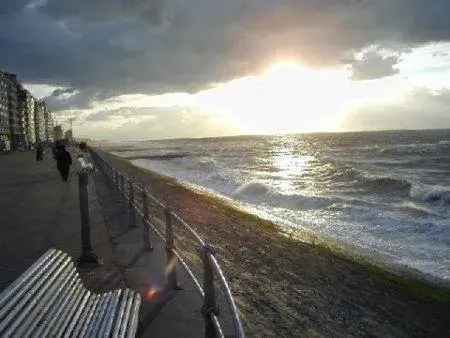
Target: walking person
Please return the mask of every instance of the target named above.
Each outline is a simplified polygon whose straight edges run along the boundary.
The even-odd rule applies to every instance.
[[[41,161],[43,158],[44,152],[44,148],[42,144],[43,143],[38,143],[36,147],[36,159],[37,161]]]
[[[72,166],[72,159],[70,153],[66,150],[64,145],[59,145],[58,150],[56,153],[56,156],[57,168],[60,173],[62,178],[64,182],[68,182],[68,176],[70,169],[71,164]]]

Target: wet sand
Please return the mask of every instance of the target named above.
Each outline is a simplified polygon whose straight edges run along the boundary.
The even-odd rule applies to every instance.
[[[395,275],[364,263],[358,263],[326,249],[321,245],[316,245],[298,240],[295,235],[285,236],[277,225],[241,211],[216,198],[188,189],[173,179],[139,168],[116,156],[104,153],[111,162],[142,185],[146,185],[151,193],[185,219],[204,239],[217,247],[219,260],[241,311],[248,336],[265,337],[273,336],[286,337],[300,336],[313,337],[323,336],[330,337],[366,336],[379,337],[450,337],[450,292],[448,288],[440,288],[405,277]],[[184,256],[193,263],[197,263],[194,246],[185,234],[179,234],[176,241],[184,250]]]

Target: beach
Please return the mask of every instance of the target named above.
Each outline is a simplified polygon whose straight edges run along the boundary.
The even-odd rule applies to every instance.
[[[105,152],[106,158],[140,184],[147,187],[152,194],[180,215],[207,241],[213,244],[218,250],[218,257],[243,317],[246,329],[250,336],[384,336],[408,337],[415,336],[449,336],[450,324],[448,320],[450,313],[449,291],[445,288],[439,288],[402,276],[396,276],[372,266],[352,261],[321,246],[301,241],[294,235],[286,236],[276,224],[246,213],[231,206],[224,201],[188,188],[171,178],[132,165],[129,161]],[[192,256],[192,252],[187,252],[186,256]]]

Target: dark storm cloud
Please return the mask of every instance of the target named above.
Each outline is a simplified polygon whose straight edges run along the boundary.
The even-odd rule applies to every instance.
[[[164,20],[170,20],[169,14],[166,10],[166,0],[75,0],[47,0],[44,5],[40,7],[42,12],[57,20],[75,18],[83,21],[90,22],[130,19],[133,20],[141,20],[150,24],[158,26],[162,24]]]
[[[8,15],[17,14],[21,12],[24,7],[28,4],[30,0],[11,0],[13,1],[7,0],[3,0],[0,4],[0,16],[4,15]]]
[[[93,90],[88,89],[83,91],[75,91],[71,89],[70,91],[72,95],[68,97],[64,97],[63,94],[57,95],[54,93],[44,98],[43,98],[51,109],[54,111],[69,109],[88,109],[93,107],[94,100],[98,100],[98,94]],[[62,89],[58,89],[54,91],[66,92],[66,90]]]
[[[84,103],[125,93],[158,93],[168,91],[196,91],[213,83],[260,71],[279,57],[297,58],[310,65],[334,65],[351,56],[352,51],[376,43],[398,48],[424,42],[450,39],[450,22],[446,16],[450,9],[450,0],[381,0],[377,1],[327,0],[257,0],[251,1],[237,0],[217,1],[210,0],[174,1],[150,0],[47,0],[38,8],[25,8],[27,1],[3,0],[0,4],[0,13],[21,13],[12,18],[0,20],[0,66],[19,73],[27,82],[44,83],[77,89],[79,102]],[[354,65],[355,76],[361,78],[384,76],[392,72],[392,59],[372,59],[370,63]],[[75,104],[73,100],[59,102],[59,107]]]
[[[66,89],[57,89],[53,91],[52,96],[58,97],[64,94],[71,94],[75,92],[75,89],[73,88],[70,88]]]

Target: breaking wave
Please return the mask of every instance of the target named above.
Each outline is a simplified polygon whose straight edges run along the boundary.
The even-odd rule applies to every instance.
[[[373,191],[379,192],[386,191],[393,191],[404,192],[409,190],[412,185],[409,181],[390,177],[376,176],[371,176],[363,176],[358,180],[357,185],[368,190]]]
[[[345,167],[340,170],[333,169],[328,169],[328,177],[332,181],[338,181],[347,183],[349,187],[355,188],[359,190],[363,190],[376,192],[380,192],[387,191],[385,192],[398,191],[404,194],[408,192],[412,185],[408,180],[400,179],[388,176],[378,176],[366,174],[352,167]]]
[[[127,156],[123,157],[126,158],[128,160],[136,160],[140,159],[153,160],[170,160],[179,158],[183,158],[189,156],[189,154],[166,154],[162,155],[143,155]]]
[[[293,194],[287,195],[278,193],[268,186],[260,182],[250,182],[240,186],[233,194],[233,197],[247,202],[268,205],[275,207],[302,210],[319,209],[331,205],[333,201],[329,198],[302,195],[298,194]]]

